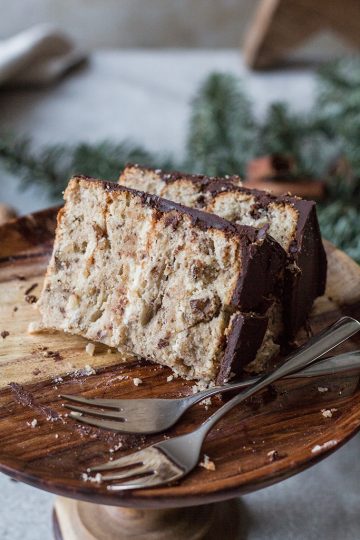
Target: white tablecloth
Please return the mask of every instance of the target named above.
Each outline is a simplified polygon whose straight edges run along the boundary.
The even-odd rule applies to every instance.
[[[212,70],[229,71],[241,75],[254,103],[256,114],[263,115],[268,104],[275,100],[288,100],[296,110],[304,110],[311,104],[314,90],[314,80],[311,72],[302,70],[257,74],[247,72],[237,51],[147,51],[105,51],[94,54],[88,67],[80,71],[57,86],[45,90],[12,92],[0,90],[0,110],[1,126],[23,134],[30,134],[38,145],[50,142],[64,142],[132,139],[143,144],[151,151],[183,153],[190,101],[201,80]],[[329,458],[310,469],[277,485],[243,497],[248,540],[356,540],[360,538],[360,464],[359,455],[360,437],[358,436]],[[12,482],[0,474],[0,540],[50,540],[52,536],[50,523],[52,496],[19,483]],[[16,179],[5,173],[0,175],[0,201],[10,203],[22,213],[42,208],[50,204],[46,195],[35,188],[27,192],[18,192]]]

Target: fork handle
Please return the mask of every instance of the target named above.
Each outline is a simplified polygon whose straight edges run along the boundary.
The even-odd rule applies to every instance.
[[[291,373],[285,377],[286,379],[307,378],[318,377],[360,370],[360,350],[357,350],[333,356],[327,357],[295,373]],[[221,386],[216,386],[187,397],[186,399],[190,401],[191,406],[205,399],[221,393],[225,393],[231,391],[244,389],[257,383],[261,379],[261,375],[257,375],[242,381],[231,383]]]
[[[286,358],[281,365],[261,377],[259,381],[254,385],[240,393],[225,404],[206,420],[198,429],[204,437],[221,418],[234,407],[275,381],[286,376],[298,371],[312,363],[317,359],[347,339],[360,330],[360,322],[350,317],[343,317],[331,326],[312,337],[308,342]]]

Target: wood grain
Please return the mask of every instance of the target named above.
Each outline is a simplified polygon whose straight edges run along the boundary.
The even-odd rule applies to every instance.
[[[202,449],[216,465],[215,472],[198,467],[179,484],[163,488],[114,494],[107,492],[106,486],[82,481],[81,475],[89,466],[106,460],[111,456],[110,450],[122,443],[115,455],[119,457],[130,451],[162,439],[163,435],[144,437],[127,436],[80,426],[65,416],[59,393],[80,393],[89,397],[128,397],[179,396],[192,392],[192,383],[177,379],[167,383],[168,369],[116,353],[109,354],[105,348],[97,345],[93,358],[85,353],[86,340],[58,333],[27,336],[27,324],[37,316],[32,304],[25,299],[30,295],[38,296],[50,254],[55,224],[56,210],[49,210],[0,226],[0,332],[10,332],[6,337],[0,337],[0,470],[18,479],[45,490],[95,503],[144,508],[181,507],[227,499],[274,483],[306,468],[346,442],[360,427],[360,395],[357,376],[351,376],[283,382],[228,414],[209,435]],[[310,328],[314,333],[336,320],[342,312],[359,316],[360,271],[358,266],[331,245],[327,245],[330,266],[328,294],[316,302],[316,307],[310,319]],[[201,404],[189,411],[180,424],[168,432],[169,436],[188,432],[208,416],[217,406],[214,402],[208,410]],[[356,337],[338,350],[359,349],[360,341]],[[78,370],[88,364],[97,370],[95,375],[83,376]],[[324,409],[336,408],[331,418],[325,418],[320,411]],[[138,388],[132,383],[135,376],[144,382]],[[333,441],[315,453],[312,448]],[[275,461],[268,453],[276,450]],[[329,391],[319,392],[318,387],[326,387]],[[30,427],[34,419],[37,426]]]
[[[154,509],[122,508],[103,505],[96,505],[82,501],[75,501],[67,498],[57,497],[55,505],[54,524],[55,540],[62,540],[185,540],[218,540],[222,537],[228,540],[235,540],[244,529],[239,520],[241,505],[235,500],[185,508],[161,509]]]

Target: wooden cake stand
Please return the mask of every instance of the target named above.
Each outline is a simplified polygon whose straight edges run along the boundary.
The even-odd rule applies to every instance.
[[[105,485],[84,481],[80,475],[91,465],[107,461],[111,455],[119,457],[130,451],[162,439],[164,435],[141,437],[122,435],[81,425],[66,417],[59,394],[81,394],[90,397],[145,397],[185,395],[192,391],[192,383],[178,379],[167,383],[168,369],[116,353],[98,344],[92,357],[85,352],[86,340],[60,333],[27,335],[28,324],[39,317],[34,307],[51,251],[57,210],[51,209],[7,223],[0,228],[0,470],[16,479],[60,495],[55,503],[54,522],[55,538],[64,540],[167,539],[234,538],[240,529],[235,497],[275,483],[307,468],[338,448],[360,429],[360,395],[357,374],[282,382],[249,402],[231,411],[209,435],[203,449],[215,466],[214,470],[198,467],[179,484],[156,489],[110,493]],[[310,330],[315,332],[335,321],[343,313],[359,316],[360,268],[343,253],[327,244],[329,270],[327,295],[317,301],[310,322]],[[215,401],[211,406],[197,405],[167,435],[177,435],[192,430],[217,407]],[[341,347],[341,351],[360,348],[359,335]],[[330,418],[322,416],[321,409],[336,409]],[[136,377],[144,381],[137,388],[132,381]]]

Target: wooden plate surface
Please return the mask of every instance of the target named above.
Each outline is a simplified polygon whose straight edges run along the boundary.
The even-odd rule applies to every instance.
[[[119,457],[130,451],[162,439],[163,435],[145,437],[125,436],[106,431],[83,427],[66,417],[59,393],[80,394],[90,397],[174,397],[192,392],[192,383],[177,379],[167,382],[170,370],[109,351],[98,344],[92,357],[85,352],[86,340],[60,333],[27,335],[28,324],[38,318],[33,302],[39,294],[43,277],[51,251],[57,210],[51,209],[2,225],[0,231],[0,470],[16,479],[55,493],[99,503],[124,506],[159,507],[187,506],[225,499],[275,483],[304,469],[334,451],[360,429],[360,394],[357,375],[351,375],[283,382],[229,413],[208,436],[203,450],[215,464],[214,472],[200,466],[179,484],[164,488],[120,493],[107,493],[106,486],[82,481],[81,475],[90,465],[107,460],[112,454]],[[343,313],[360,316],[360,266],[328,243],[329,273],[327,295],[317,301],[310,322],[310,330],[315,332],[333,322]],[[179,425],[168,432],[170,436],[187,432],[208,416],[218,406],[214,403],[207,408],[200,404],[189,411]],[[360,335],[339,348],[337,352],[360,348]],[[85,375],[83,369],[88,364],[97,374]],[[332,416],[328,418],[321,413],[323,409],[332,410]],[[141,378],[143,383],[135,387],[133,378]]]

